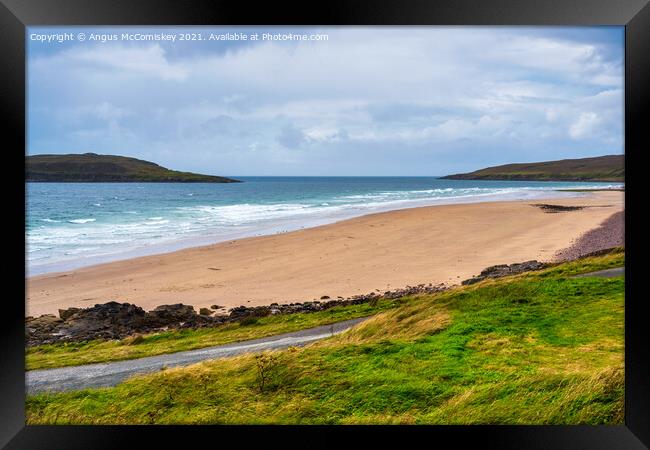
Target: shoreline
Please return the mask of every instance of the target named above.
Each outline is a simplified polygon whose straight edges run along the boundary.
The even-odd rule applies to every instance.
[[[219,304],[230,308],[241,305],[254,306],[318,299],[322,296],[341,297],[423,283],[456,283],[475,274],[488,265],[535,259],[551,260],[554,253],[569,246],[571,242],[623,207],[624,193],[599,191],[585,196],[553,198],[554,203],[562,205],[587,205],[584,210],[547,214],[530,204],[543,199],[465,203],[417,207],[373,213],[324,225],[271,235],[257,236],[90,266],[78,269],[38,275],[27,278],[27,294],[26,315],[56,314],[59,308],[86,307],[112,300],[133,303],[149,310],[161,304],[182,303],[203,307]]]
[[[182,250],[207,246],[235,240],[274,235],[338,223],[343,221],[374,214],[424,207],[432,207],[459,204],[470,204],[492,202],[547,200],[561,198],[572,198],[595,192],[615,192],[619,189],[609,188],[576,190],[559,188],[541,192],[539,196],[532,196],[528,198],[518,198],[500,197],[500,194],[482,194],[469,196],[419,200],[415,199],[395,201],[363,210],[351,211],[336,211],[328,215],[303,218],[287,218],[281,222],[262,224],[257,228],[244,231],[240,230],[222,234],[204,233],[200,235],[190,235],[171,241],[148,244],[122,250],[118,252],[81,257],[41,263],[28,262],[26,268],[27,278],[32,277],[72,271],[113,262],[118,262],[146,256],[153,256],[171,253]]]

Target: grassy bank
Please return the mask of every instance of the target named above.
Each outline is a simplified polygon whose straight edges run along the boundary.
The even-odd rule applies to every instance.
[[[26,350],[26,369],[30,370],[78,365],[130,359],[226,344],[239,341],[254,339],[280,334],[370,315],[399,305],[403,302],[399,300],[381,300],[377,302],[337,307],[313,313],[303,313],[271,316],[226,324],[213,328],[176,330],[146,335],[136,340],[128,338],[122,340],[61,343],[31,347]]]
[[[499,280],[491,280],[439,294],[413,297],[397,308],[386,311],[342,334],[307,347],[207,362],[184,368],[168,369],[155,374],[136,377],[116,387],[27,397],[27,420],[28,424],[225,423],[405,423],[458,424],[619,424],[623,422],[624,278],[573,278],[569,275],[623,265],[624,255],[620,253],[589,258],[542,271]]]

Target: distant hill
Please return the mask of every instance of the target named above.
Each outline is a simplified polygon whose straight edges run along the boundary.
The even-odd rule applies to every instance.
[[[26,181],[39,182],[197,182],[222,183],[241,182],[238,180],[222,177],[170,170],[154,163],[134,158],[110,155],[100,155],[91,153],[83,154],[53,155],[35,155],[26,157]]]
[[[468,173],[449,175],[441,178],[447,179],[468,180],[516,180],[539,181],[599,181],[624,182],[624,155],[608,155],[606,156],[577,159],[571,159],[543,162],[510,164],[486,168]]]

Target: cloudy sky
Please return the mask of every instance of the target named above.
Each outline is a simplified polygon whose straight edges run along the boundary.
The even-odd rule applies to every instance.
[[[165,27],[58,28],[30,27],[28,31],[28,154],[93,152],[143,158],[173,169],[223,175],[441,175],[512,162],[525,162],[623,153],[623,108],[624,32],[622,27],[336,27],[314,28],[181,28]],[[324,34],[328,40],[308,41],[285,40],[173,42],[163,41],[78,41],[77,35],[136,33],[201,33],[204,38],[226,32]],[[74,41],[43,42],[29,36],[72,32]]]

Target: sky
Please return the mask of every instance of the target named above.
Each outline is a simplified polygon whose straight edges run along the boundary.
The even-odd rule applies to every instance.
[[[529,162],[623,153],[624,27],[386,27],[28,27],[27,32],[28,154],[98,153],[128,156],[152,161],[171,169],[226,176],[382,176],[386,175],[437,176],[515,162]],[[174,36],[176,40],[148,40],[153,35]],[[248,39],[235,40],[225,33],[239,33]],[[288,35],[305,35],[307,39],[288,39]],[[202,40],[178,41],[183,35]]]

